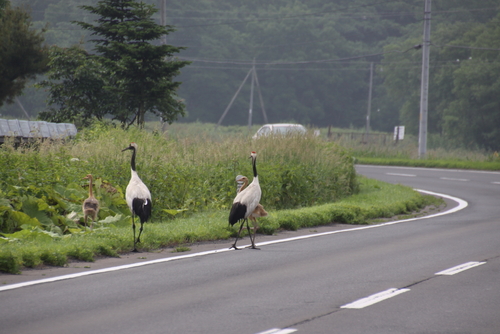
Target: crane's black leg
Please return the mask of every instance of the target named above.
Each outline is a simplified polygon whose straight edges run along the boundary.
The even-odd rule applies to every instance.
[[[144,224],[141,220],[141,225],[139,230],[139,234],[137,238],[137,243],[140,243],[141,242],[140,239],[141,234],[143,230],[143,224]]]
[[[237,240],[239,239],[241,231],[242,231],[245,221],[246,220],[243,220],[240,226],[240,228],[237,235],[235,242],[233,244],[229,249],[235,248],[233,249],[238,250],[240,249],[236,247]]]
[[[136,229],[134,220],[134,216],[132,214],[132,221],[133,235],[134,247],[132,251],[134,252],[138,252],[136,246],[136,240],[135,235]]]

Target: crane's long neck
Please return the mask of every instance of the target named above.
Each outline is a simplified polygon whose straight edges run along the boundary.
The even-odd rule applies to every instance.
[[[93,197],[93,181],[92,176],[89,175],[89,197]]]
[[[238,192],[240,192],[244,190],[248,184],[248,182],[249,182],[247,178],[245,178],[243,182],[243,184],[240,188]]]
[[[258,181],[258,177],[256,165],[256,157],[252,157],[252,163],[253,167],[254,179],[252,182],[256,181],[257,183]]]
[[[136,149],[134,148],[132,148],[133,153],[131,159],[131,167],[132,171],[136,171],[136,162],[135,164],[136,158]]]

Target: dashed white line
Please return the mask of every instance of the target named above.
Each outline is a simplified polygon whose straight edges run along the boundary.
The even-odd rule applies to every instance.
[[[369,306],[382,301],[396,296],[400,294],[411,290],[406,288],[400,289],[392,288],[358,300],[348,304],[341,306],[341,308],[356,309],[361,309],[365,307]]]
[[[490,182],[493,184],[500,184],[500,182],[494,181],[495,182]]]
[[[295,329],[289,328],[281,329],[275,328],[263,332],[255,333],[258,334],[287,334],[292,333],[298,331]]]
[[[416,175],[414,174],[410,174],[394,173],[386,173],[386,175],[399,176],[412,177],[416,177]]]
[[[435,275],[453,275],[458,273],[472,268],[486,263],[487,262],[483,262],[471,261],[445,270],[435,273]]]
[[[469,179],[453,178],[444,177],[440,177],[441,180],[457,181],[465,182],[469,181]]]

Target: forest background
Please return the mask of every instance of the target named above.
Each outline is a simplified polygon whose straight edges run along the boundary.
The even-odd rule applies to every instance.
[[[166,44],[187,48],[179,53],[178,59],[191,61],[176,79],[182,83],[177,94],[185,101],[187,113],[180,121],[217,123],[249,70],[255,66],[269,122],[292,121],[315,127],[363,128],[366,124],[371,63],[374,67],[370,125],[372,130],[391,132],[395,125],[405,125],[408,134],[418,134],[422,53],[418,45],[422,44],[424,2],[420,0],[393,1],[360,0],[306,1],[183,0],[166,2],[166,22],[177,30],[166,37]],[[449,147],[500,150],[500,0],[469,1],[461,0],[433,0],[432,5],[429,100],[429,133],[440,138],[440,143]],[[11,0],[12,6],[29,5],[34,29],[41,29],[48,24],[44,42],[66,48],[84,40],[86,49],[91,52],[93,46],[86,43],[90,34],[71,22],[75,20],[89,22],[95,19],[78,6],[97,3],[93,0]],[[224,120],[223,125],[248,124],[250,85],[247,81]],[[19,99],[31,119],[47,107],[45,91],[28,87]],[[1,107],[2,117],[26,118],[17,104]],[[257,97],[253,109],[253,123],[264,123]],[[160,0],[143,1],[160,7]],[[160,23],[160,12],[154,16]],[[44,80],[40,75],[35,81]]]

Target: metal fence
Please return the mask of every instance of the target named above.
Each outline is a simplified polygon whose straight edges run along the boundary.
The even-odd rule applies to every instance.
[[[331,140],[342,142],[359,143],[366,143],[383,145],[387,145],[394,144],[395,142],[392,134],[369,133],[353,132],[328,132],[327,137]]]

